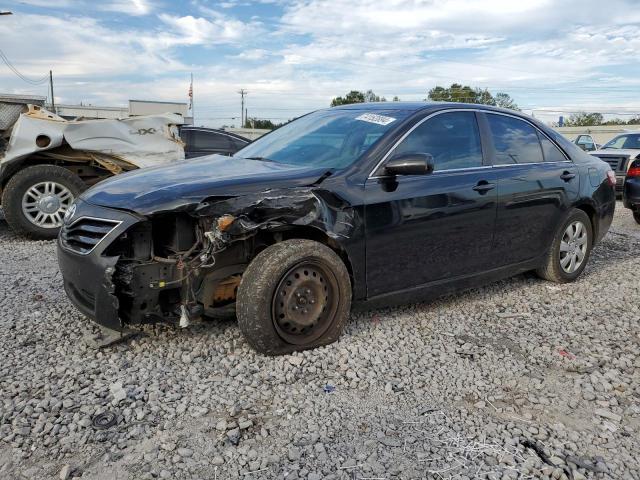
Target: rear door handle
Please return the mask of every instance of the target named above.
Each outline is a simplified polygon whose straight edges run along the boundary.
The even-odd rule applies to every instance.
[[[477,185],[473,187],[473,190],[478,192],[481,194],[485,194],[489,191],[495,188],[495,184],[494,183],[490,183],[485,180],[480,180]]]
[[[570,181],[571,180],[576,177],[576,174],[572,173],[568,171],[564,171],[560,178],[566,182]]]

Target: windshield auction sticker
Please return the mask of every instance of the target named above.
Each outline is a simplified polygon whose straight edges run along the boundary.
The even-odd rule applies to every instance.
[[[354,119],[359,120],[380,125],[387,125],[391,123],[396,120],[395,118],[382,115],[374,114],[370,113],[366,113],[359,116]]]

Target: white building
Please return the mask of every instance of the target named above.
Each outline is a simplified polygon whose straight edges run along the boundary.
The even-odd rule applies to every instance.
[[[150,115],[168,113],[174,113],[180,115],[184,118],[186,124],[192,124],[193,120],[189,113],[188,104],[185,102],[167,102],[161,101],[129,100],[129,107],[117,107],[86,105],[78,105],[56,104],[56,113],[61,116],[68,119],[80,118],[91,119],[114,119],[132,116]]]

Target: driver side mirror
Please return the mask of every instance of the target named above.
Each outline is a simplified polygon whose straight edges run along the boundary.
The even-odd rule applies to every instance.
[[[432,173],[434,169],[434,163],[432,154],[409,152],[396,155],[393,156],[386,164],[384,168],[385,173],[392,176],[401,175],[423,175]]]

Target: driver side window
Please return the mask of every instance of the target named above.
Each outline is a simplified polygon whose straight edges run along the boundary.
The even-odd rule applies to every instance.
[[[450,112],[437,115],[423,122],[402,141],[395,150],[393,154],[410,153],[419,153],[432,154],[434,161],[434,171],[478,167],[482,166],[482,151],[479,130],[474,112]]]

